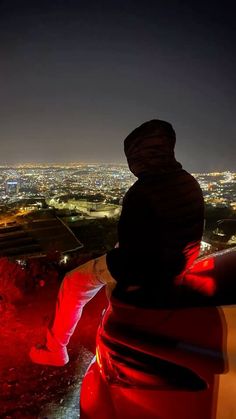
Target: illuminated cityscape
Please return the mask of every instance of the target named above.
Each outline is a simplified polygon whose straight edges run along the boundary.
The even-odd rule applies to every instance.
[[[123,196],[136,179],[126,165],[116,164],[75,163],[71,164],[38,165],[30,164],[13,167],[0,166],[0,225],[2,229],[27,221],[23,217],[33,213],[36,219],[42,216],[47,219],[58,217],[73,230],[83,222],[99,219],[114,219],[116,223],[121,211]],[[198,173],[193,174],[200,184],[204,197],[206,209],[206,219],[205,230],[202,243],[202,252],[205,253],[234,245],[236,241],[236,173],[225,171],[226,172]]]
[[[44,199],[52,205],[54,199],[54,205],[60,197],[60,202],[73,198],[106,204],[115,204],[120,205],[124,194],[135,180],[135,178],[126,165],[106,164],[78,164],[55,165],[35,165],[31,164],[14,167],[0,166],[0,203],[1,207],[16,204],[28,199],[40,200]],[[206,204],[210,204],[216,207],[230,207],[236,210],[236,173],[227,171],[218,173],[199,173],[193,174],[200,184]]]
[[[236,173],[227,171],[225,172],[208,173],[198,174],[194,174],[200,185],[203,192],[204,198],[206,204],[210,204],[215,207],[230,207],[236,210]]]
[[[6,205],[15,203],[25,199],[44,199],[48,200],[55,197],[64,197],[66,198],[73,197],[106,203],[115,204],[119,204],[129,186],[135,181],[135,177],[133,176],[125,165],[77,164],[69,165],[54,165],[50,166],[44,165],[26,165],[18,167],[0,167],[0,205]],[[12,183],[15,188],[10,188]]]

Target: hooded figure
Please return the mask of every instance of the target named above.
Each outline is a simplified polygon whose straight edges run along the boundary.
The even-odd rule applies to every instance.
[[[126,193],[118,226],[119,248],[114,249],[107,254],[107,264],[112,276],[116,279],[117,284],[113,292],[113,296],[127,303],[144,306],[154,306],[170,292],[176,279],[179,279],[199,254],[200,243],[203,231],[204,217],[204,203],[201,190],[195,178],[185,171],[175,158],[174,151],[176,138],[174,130],[169,123],[159,120],[152,120],[143,124],[130,133],[124,142],[124,149],[130,170],[138,179]]]
[[[103,342],[113,342],[114,334],[116,341],[120,329],[122,340],[126,339],[132,331],[138,339],[142,324],[145,330],[149,326],[155,334],[154,324],[158,323],[158,315],[153,317],[153,313],[145,317],[146,308],[155,308],[166,304],[170,296],[175,294],[175,279],[180,280],[184,272],[198,255],[203,228],[203,197],[199,186],[195,179],[183,169],[174,157],[175,133],[171,125],[164,121],[154,120],[145,123],[132,132],[125,140],[125,151],[130,169],[138,179],[125,195],[118,228],[119,247],[114,249],[107,254],[83,264],[66,275],[59,290],[54,318],[47,331],[46,344],[41,347],[32,347],[30,354],[31,360],[37,363],[61,366],[67,364],[69,357],[66,348],[80,318],[85,304],[104,286],[114,286],[107,315],[103,317],[105,324],[99,328]],[[126,318],[129,324],[129,332],[123,330]]]

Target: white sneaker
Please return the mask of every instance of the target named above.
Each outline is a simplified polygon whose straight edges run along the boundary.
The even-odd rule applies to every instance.
[[[51,351],[44,345],[38,345],[31,348],[29,355],[32,362],[45,365],[59,366],[63,366],[68,363],[69,359],[68,353],[66,347],[62,347],[57,351]]]

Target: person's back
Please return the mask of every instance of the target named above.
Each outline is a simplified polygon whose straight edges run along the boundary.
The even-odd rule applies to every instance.
[[[152,306],[167,295],[176,278],[179,278],[195,259],[198,255],[203,230],[204,216],[204,204],[201,190],[196,180],[188,173],[182,167],[174,158],[175,134],[170,124],[163,121],[153,120],[142,125],[130,134],[125,141],[125,151],[131,171],[138,177],[137,181],[129,190],[124,199],[123,206],[118,228],[119,248],[111,251],[107,256],[108,267],[112,275],[118,282],[113,294],[117,298],[135,305]]]

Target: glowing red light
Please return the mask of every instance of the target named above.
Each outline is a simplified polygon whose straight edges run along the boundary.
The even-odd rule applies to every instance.
[[[195,263],[187,272],[184,278],[183,283],[195,290],[196,290],[207,296],[213,296],[216,291],[216,284],[213,273],[214,267],[214,258],[209,258],[207,259],[201,260]]]

